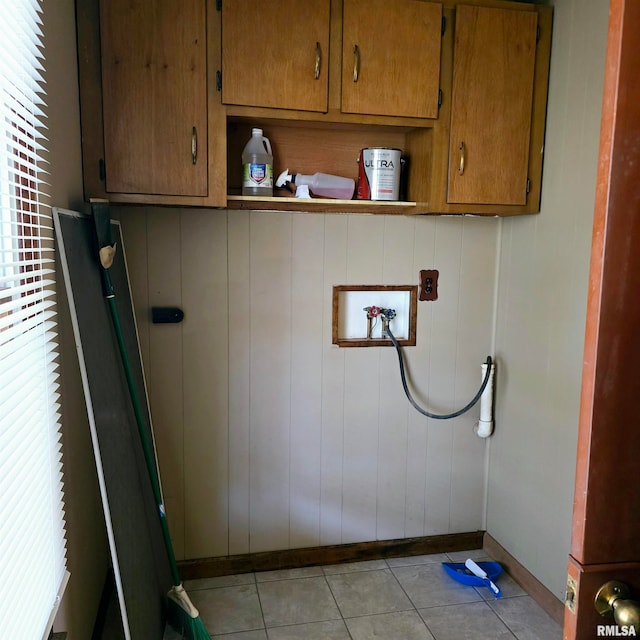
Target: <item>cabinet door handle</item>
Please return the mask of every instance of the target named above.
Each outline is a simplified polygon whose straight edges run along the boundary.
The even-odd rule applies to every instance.
[[[191,144],[191,148],[192,164],[196,165],[197,157],[197,130],[194,125],[192,129]]]
[[[459,148],[460,152],[459,169],[458,171],[460,176],[462,176],[464,172],[465,166],[465,145],[463,141],[460,144]]]
[[[315,65],[314,76],[315,80],[318,80],[320,76],[321,62],[321,50],[320,43],[316,41],[315,54]]]
[[[357,43],[354,47],[354,58],[353,79],[353,83],[357,82],[359,77],[360,61],[360,52]]]

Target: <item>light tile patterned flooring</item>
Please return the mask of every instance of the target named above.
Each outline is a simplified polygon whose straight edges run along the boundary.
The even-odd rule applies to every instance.
[[[470,557],[476,560],[488,560],[481,550],[362,562],[279,571],[264,572],[188,581],[185,586],[212,638],[231,640],[511,640],[561,640],[563,630],[505,573],[496,580],[504,596],[497,601],[487,589],[461,585],[450,578],[439,565],[443,561],[461,562]]]

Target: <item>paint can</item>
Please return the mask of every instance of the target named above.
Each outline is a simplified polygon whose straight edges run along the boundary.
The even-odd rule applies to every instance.
[[[401,150],[396,148],[363,148],[360,152],[358,161],[359,165],[358,178],[357,199],[374,200],[399,200],[399,195],[401,168]]]

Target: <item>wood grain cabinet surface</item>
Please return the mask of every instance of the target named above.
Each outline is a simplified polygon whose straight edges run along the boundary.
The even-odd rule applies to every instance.
[[[306,0],[301,15],[292,15],[292,2],[283,0],[275,0],[267,3],[257,0],[227,0],[222,2],[222,101],[226,104],[326,112],[328,107],[328,79],[330,0]]]
[[[342,51],[330,51],[331,0],[308,0],[304,7],[304,19],[292,23],[285,18],[291,13],[291,3],[280,0],[271,3],[267,12],[264,3],[257,0],[228,0],[222,3],[222,100],[224,104],[322,112],[329,110],[329,56],[342,56],[342,65],[334,65],[330,72],[341,72],[341,78],[334,86],[341,86],[341,111],[345,113],[422,118],[437,118],[441,43],[442,5],[421,0],[344,0],[342,15]],[[334,3],[334,15],[339,14],[338,5]]]
[[[449,167],[448,201],[454,203],[526,205],[532,111],[538,13],[532,12],[471,6],[458,6],[456,12]]]
[[[404,0],[393,2],[385,0],[344,0],[343,15],[341,111],[351,113],[430,118],[438,118],[438,97],[440,86],[440,59],[442,35],[442,4],[416,0]]]
[[[226,158],[225,114],[216,92],[215,71],[219,66],[220,36],[219,15],[212,0],[76,0],[76,10],[84,192],[85,198],[106,198],[115,203],[162,204],[192,206],[224,206],[226,202]]]
[[[100,4],[100,20],[106,183],[107,192],[203,196],[207,195],[207,92],[205,3],[201,0],[158,0],[154,2],[123,0],[110,0]]]
[[[539,211],[550,51],[552,7],[502,0],[306,0],[303,19],[291,15],[291,2],[242,0],[77,0],[78,40],[85,198],[106,197],[115,202],[254,209],[413,214],[519,215]],[[274,176],[287,169],[295,173],[325,172],[357,178],[360,148],[393,146],[401,149],[405,158],[405,201],[397,202],[311,200],[303,203],[281,191],[264,200],[240,196],[240,154],[253,126],[262,127],[274,149]]]

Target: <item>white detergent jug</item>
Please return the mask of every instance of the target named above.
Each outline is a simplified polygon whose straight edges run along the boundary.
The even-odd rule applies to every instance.
[[[273,158],[270,140],[263,135],[263,130],[259,128],[253,128],[251,137],[245,146],[242,155],[243,172],[242,195],[269,197],[273,195]]]

